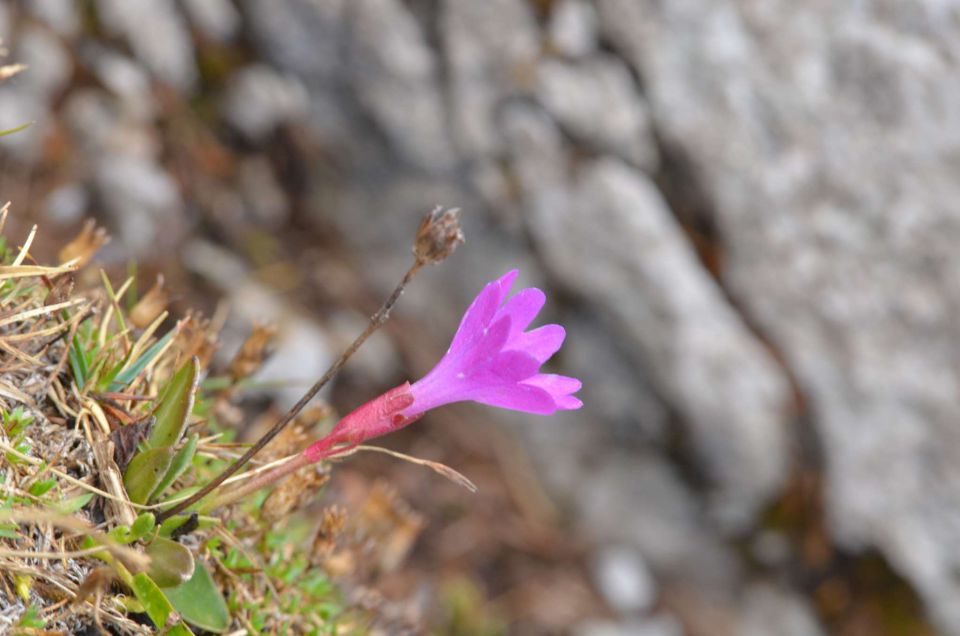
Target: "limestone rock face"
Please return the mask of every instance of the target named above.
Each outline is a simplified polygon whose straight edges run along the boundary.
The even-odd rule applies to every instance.
[[[956,427],[960,330],[956,315],[960,211],[954,158],[960,146],[960,88],[955,57],[960,42],[956,8],[934,2],[799,3],[701,2],[662,3],[604,0],[598,4],[603,31],[643,77],[659,134],[689,157],[714,209],[714,219],[724,243],[723,283],[748,316],[782,353],[808,401],[826,462],[830,523],[836,539],[853,548],[876,545],[921,591],[948,633],[960,633],[960,607],[946,600],[960,592],[957,508],[960,504],[960,436]]]

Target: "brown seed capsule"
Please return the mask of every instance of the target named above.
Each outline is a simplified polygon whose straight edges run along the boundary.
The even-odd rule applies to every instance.
[[[413,247],[413,252],[419,264],[438,263],[450,256],[459,244],[464,243],[464,237],[459,224],[459,209],[455,208],[447,209],[437,206],[433,211],[425,215],[418,229]]]
[[[141,329],[145,328],[155,320],[166,308],[169,303],[169,293],[164,287],[164,279],[162,275],[158,275],[156,282],[151,288],[131,309],[129,317],[134,326]]]
[[[69,243],[61,249],[58,256],[61,263],[65,263],[72,260],[77,259],[77,266],[82,267],[90,260],[99,249],[109,242],[110,238],[105,229],[96,227],[94,219],[88,219],[84,224],[79,234]]]
[[[277,332],[276,325],[255,324],[251,333],[231,362],[229,368],[229,374],[235,382],[251,376],[259,370],[272,351]]]

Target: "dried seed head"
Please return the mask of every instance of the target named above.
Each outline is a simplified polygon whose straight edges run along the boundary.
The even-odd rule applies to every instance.
[[[260,324],[255,324],[251,333],[231,362],[229,368],[229,373],[235,382],[249,377],[258,371],[272,352],[277,333],[276,325]]]
[[[168,291],[164,288],[164,279],[162,275],[158,275],[156,282],[146,294],[134,305],[129,314],[130,320],[136,327],[141,329],[145,328],[150,324],[166,309],[170,299]]]
[[[419,264],[439,263],[451,255],[458,245],[464,242],[464,237],[459,224],[459,209],[455,208],[447,209],[438,206],[424,217],[418,229],[413,247],[413,252]]]
[[[97,227],[93,219],[88,219],[84,224],[79,234],[69,243],[61,249],[58,256],[61,263],[66,263],[77,258],[77,267],[84,267],[99,249],[109,242],[110,238],[105,229]]]

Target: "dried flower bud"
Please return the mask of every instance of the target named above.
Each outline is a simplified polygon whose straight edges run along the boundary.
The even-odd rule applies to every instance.
[[[105,229],[97,228],[93,219],[88,219],[84,224],[79,235],[59,251],[59,259],[62,264],[77,258],[77,267],[84,267],[99,249],[109,242],[110,238]]]
[[[273,343],[277,334],[277,329],[274,325],[255,324],[251,333],[231,362],[229,368],[229,373],[234,381],[239,381],[252,375],[261,368],[265,360],[273,350]]]
[[[206,367],[218,347],[217,332],[213,327],[210,319],[204,317],[200,314],[189,310],[185,317],[176,323],[178,332],[174,345],[183,358],[197,357],[202,368]]]
[[[129,314],[130,320],[136,328],[142,329],[146,327],[154,321],[166,308],[169,302],[169,293],[164,287],[164,279],[162,275],[158,275],[156,282],[146,294],[134,305]]]
[[[424,217],[418,229],[413,248],[413,252],[419,264],[439,263],[451,255],[458,245],[464,242],[464,237],[459,224],[459,208],[445,209],[439,206]]]

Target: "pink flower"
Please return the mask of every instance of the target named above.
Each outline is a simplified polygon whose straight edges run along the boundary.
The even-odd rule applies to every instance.
[[[358,408],[343,418],[327,436],[310,446],[304,453],[312,462],[333,454],[335,446],[344,444],[353,446],[409,425],[427,411],[452,402],[472,401],[517,411],[546,415],[562,410],[580,409],[582,402],[572,395],[582,387],[577,379],[565,376],[540,373],[540,368],[562,345],[566,334],[562,326],[553,324],[525,331],[544,305],[546,297],[541,290],[534,288],[523,289],[508,300],[507,296],[518,273],[515,269],[485,286],[467,310],[446,354],[428,374],[414,384],[404,383]]]

